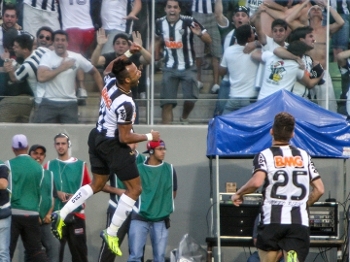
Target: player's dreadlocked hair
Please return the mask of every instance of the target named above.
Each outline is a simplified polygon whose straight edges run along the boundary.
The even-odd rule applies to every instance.
[[[132,62],[128,59],[119,59],[113,63],[112,73],[115,75],[118,82],[118,83],[122,84],[124,83],[124,79],[128,77],[129,76],[129,72],[126,70],[126,66],[128,66],[132,64]]]
[[[292,137],[292,135],[294,131],[295,121],[294,117],[290,114],[286,112],[281,112],[276,115],[274,119],[274,123],[272,128],[273,130],[274,140],[277,141],[284,141],[289,142],[289,141]]]

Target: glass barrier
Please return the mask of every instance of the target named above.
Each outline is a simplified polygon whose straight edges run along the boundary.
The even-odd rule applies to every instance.
[[[188,118],[188,121],[182,121],[181,119],[184,102],[182,98],[182,91],[180,85],[176,101],[177,106],[172,109],[173,116],[173,120],[166,124],[183,125],[207,125],[210,119],[215,116],[222,114],[227,101],[235,101],[235,99],[224,98],[218,100],[218,94],[211,94],[210,87],[211,79],[204,83],[204,87],[199,91],[198,100],[186,100],[195,102],[194,107]],[[150,124],[150,111],[151,107],[153,111],[153,124],[163,124],[161,104],[164,99],[160,99],[160,91],[162,87],[162,72],[159,71],[154,74],[154,97],[152,102],[147,92],[144,94],[137,93],[135,101],[137,108],[137,116],[136,124]],[[24,123],[33,122],[33,114],[37,106],[34,102],[34,98],[29,96],[19,96],[17,97],[4,97],[0,101],[0,109],[2,113],[0,117],[1,122],[20,122]],[[94,124],[97,120],[100,101],[100,95],[93,81],[87,80],[86,85],[88,97],[78,98],[78,124]],[[340,74],[332,76],[332,83],[336,99],[328,100],[328,106],[332,107],[333,111],[346,115],[346,99],[340,99],[341,89],[341,83]],[[327,100],[313,99],[312,101],[325,108]],[[32,110],[30,117],[27,114]],[[21,109],[23,113],[19,113]]]
[[[227,104],[243,104],[236,98],[250,96],[240,89],[247,83],[269,71],[271,75],[269,83],[275,85],[277,90],[281,88],[279,80],[289,78],[302,79],[303,75],[299,72],[291,76],[288,69],[284,68],[289,63],[295,64],[304,58],[304,67],[311,79],[321,73],[322,69],[311,69],[320,62],[325,72],[322,78],[328,80],[324,85],[305,90],[302,95],[329,110],[348,115],[346,107],[349,82],[348,57],[350,57],[349,44],[349,7],[335,5],[340,2],[330,4],[325,1],[312,2],[308,1],[296,1],[292,4],[288,1],[265,2],[260,0],[235,1],[217,0],[207,7],[208,11],[212,10],[213,15],[202,15],[202,7],[194,6],[196,11],[192,11],[192,1],[142,1],[142,7],[137,19],[131,25],[134,31],[139,31],[144,48],[150,52],[152,59],[150,64],[142,68],[142,77],[134,96],[138,109],[137,124],[173,124],[206,125],[213,116],[222,115]],[[78,101],[78,123],[89,124],[97,121],[100,97],[98,89],[92,77],[86,73],[83,82],[84,88],[77,93]],[[291,52],[282,55],[272,64],[267,55],[261,55],[257,58],[252,54],[258,50],[273,52],[280,44],[291,40],[291,31],[304,26],[311,26],[314,30],[303,36],[294,34],[294,40],[299,40],[308,46],[299,45],[307,51],[294,50],[291,43],[287,49]],[[25,103],[22,110],[26,111],[24,119],[0,117],[0,122],[33,122],[33,114],[37,105],[32,97],[28,103],[28,97],[24,97]],[[268,69],[259,74],[257,67],[250,67],[246,55],[269,62]],[[0,116],[8,111],[13,98],[1,89],[0,93],[4,98],[0,102]],[[86,56],[93,62],[92,54],[97,50],[101,57],[103,50],[95,42]],[[252,27],[252,35],[244,36],[244,30],[236,30],[248,22]],[[170,92],[175,99],[170,102],[165,99],[162,90]],[[286,30],[279,24],[273,26],[277,18],[287,22]],[[110,46],[109,50],[117,51],[118,46],[107,42]],[[252,101],[260,95],[256,92],[249,97]],[[106,30],[109,39],[114,37],[113,32]],[[99,43],[100,31],[96,31],[97,43]],[[104,65],[97,67],[102,75]],[[229,78],[237,72],[241,72],[234,79]],[[188,79],[182,86],[179,81],[183,79]],[[288,89],[296,93],[292,84]],[[310,84],[300,79],[304,86]],[[230,48],[233,44],[242,48]],[[169,103],[177,106],[168,108]],[[1,76],[8,74],[2,70]],[[177,17],[178,13],[187,16]],[[194,24],[190,15],[196,19]],[[309,55],[310,61],[303,54]],[[228,77],[223,77],[228,72]],[[28,109],[32,113],[28,115]],[[101,16],[107,15],[102,12]],[[168,14],[167,18],[161,19]]]

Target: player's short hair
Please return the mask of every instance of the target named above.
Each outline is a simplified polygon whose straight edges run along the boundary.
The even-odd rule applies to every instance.
[[[282,141],[289,142],[289,141],[292,137],[294,131],[295,123],[295,118],[290,114],[286,112],[280,112],[275,116],[274,120],[273,127],[272,126],[274,139],[276,141]]]
[[[112,72],[115,76],[117,80],[120,84],[124,83],[125,77],[126,79],[129,75],[129,72],[125,68],[133,63],[128,59],[119,59],[115,61],[113,65]]]
[[[280,26],[284,28],[286,31],[288,26],[288,25],[286,21],[282,19],[275,19],[271,24],[271,29],[272,31],[275,26]]]

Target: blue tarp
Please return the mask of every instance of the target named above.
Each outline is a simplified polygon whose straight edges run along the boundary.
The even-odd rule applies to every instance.
[[[208,128],[207,145],[207,156],[218,156],[222,158],[227,158],[250,157],[264,149],[271,146],[272,140],[270,133],[274,117],[278,113],[284,111],[293,115],[296,119],[295,134],[294,138],[291,140],[291,144],[304,149],[313,157],[346,158],[350,158],[350,124],[346,117],[337,113],[334,113],[322,108],[316,104],[301,97],[297,96],[286,90],[281,90],[273,94],[244,108],[223,116],[219,116],[210,120]]]

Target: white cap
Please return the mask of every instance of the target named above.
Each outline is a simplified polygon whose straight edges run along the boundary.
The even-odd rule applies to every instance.
[[[26,136],[22,134],[18,134],[14,136],[13,135],[12,142],[12,147],[15,149],[24,149],[28,147],[28,141]]]

